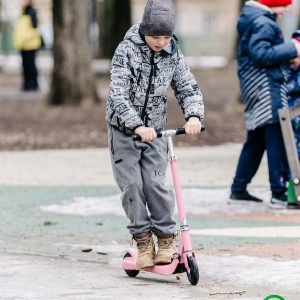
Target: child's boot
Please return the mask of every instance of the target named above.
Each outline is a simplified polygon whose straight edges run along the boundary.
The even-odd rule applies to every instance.
[[[168,264],[172,262],[172,260],[173,254],[177,252],[176,247],[176,236],[177,235],[174,234],[170,235],[157,235],[158,241],[158,251],[155,260],[155,264],[157,265],[164,264]]]
[[[136,268],[139,269],[145,268],[147,267],[151,267],[155,265],[154,261],[155,253],[155,247],[154,242],[152,237],[152,233],[144,233],[146,234],[141,234],[133,236],[133,238],[137,243],[138,255],[136,264]]]

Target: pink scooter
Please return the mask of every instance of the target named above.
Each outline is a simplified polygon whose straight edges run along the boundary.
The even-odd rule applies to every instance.
[[[180,232],[179,245],[176,253],[174,253],[172,263],[165,265],[156,265],[152,267],[144,268],[140,271],[153,272],[162,275],[168,275],[182,273],[186,272],[188,280],[192,285],[196,285],[199,280],[199,272],[195,254],[192,247],[189,229],[185,213],[181,188],[176,161],[177,159],[174,154],[173,142],[172,141],[172,136],[186,133],[184,127],[175,129],[159,131],[157,134],[158,137],[167,137],[169,153],[168,152],[176,198],[180,223]],[[138,254],[138,250],[133,248],[129,248],[124,256],[122,263],[122,267],[129,277],[135,277],[139,274],[140,270],[136,270],[136,261]],[[133,140],[140,140],[140,135],[133,135]],[[205,126],[202,126],[201,131],[205,130]]]

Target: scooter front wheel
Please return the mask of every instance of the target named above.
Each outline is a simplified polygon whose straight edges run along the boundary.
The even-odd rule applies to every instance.
[[[139,270],[125,270],[127,269],[124,270],[129,277],[135,277],[139,274]],[[124,256],[123,260],[124,259],[128,257],[132,257],[132,256],[128,251]]]
[[[199,271],[198,266],[196,260],[193,256],[187,256],[188,264],[188,265],[190,269],[190,273],[187,273],[187,276],[189,281],[192,285],[196,285],[198,283],[199,279]]]

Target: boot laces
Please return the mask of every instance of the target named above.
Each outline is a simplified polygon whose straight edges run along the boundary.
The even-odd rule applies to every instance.
[[[158,241],[158,245],[159,249],[168,249],[173,245],[174,241],[174,237],[169,237],[171,238],[159,238]]]
[[[139,239],[138,239],[134,237],[132,237],[132,239],[131,243],[133,243],[133,240],[135,240],[137,244],[137,246],[140,252],[142,253],[148,251],[150,246],[151,246],[151,242],[152,236],[150,235],[143,238]]]
[[[141,253],[148,251],[150,243],[150,239],[148,239],[144,241],[138,241],[137,243],[138,249],[139,249]]]

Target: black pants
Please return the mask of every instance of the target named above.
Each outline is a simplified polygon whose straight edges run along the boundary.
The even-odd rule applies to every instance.
[[[33,91],[38,89],[38,84],[37,80],[38,74],[37,69],[35,63],[36,50],[31,50],[29,51],[21,51],[22,60],[23,72],[23,84],[22,89],[25,91]]]
[[[282,200],[286,200],[286,183],[289,178],[289,168],[282,135],[281,130],[280,123],[276,123],[267,125],[252,131],[248,131],[247,138],[242,150],[239,160],[234,181],[231,188],[231,192],[242,192],[246,190],[247,186],[251,181],[258,169],[265,151],[266,149],[267,154],[269,174],[270,188],[272,193],[272,197]]]

